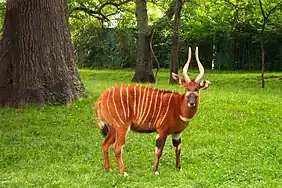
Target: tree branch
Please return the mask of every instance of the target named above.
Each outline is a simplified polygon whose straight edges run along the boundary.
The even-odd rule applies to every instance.
[[[245,7],[241,7],[237,4],[235,4],[228,0],[224,0],[225,2],[231,5],[237,9],[246,10],[246,8]]]
[[[100,6],[99,10],[97,11],[101,12],[103,8],[109,5],[114,6],[118,9],[119,7],[123,5],[132,1],[134,0],[126,0],[124,1],[123,1],[119,3],[114,2],[110,1],[106,2]]]
[[[82,11],[86,13],[91,16],[93,16],[98,19],[102,21],[110,21],[109,17],[118,13],[118,11],[116,11],[112,13],[106,15],[103,13],[103,9],[107,6],[113,6],[117,9],[120,10],[120,6],[121,6],[134,0],[125,0],[123,1],[118,3],[110,1],[108,1],[102,4],[95,9],[93,9],[89,8],[82,4],[81,3],[79,7],[76,7],[72,9],[70,14],[75,11]]]
[[[259,3],[262,15],[265,20],[266,18],[266,16],[262,5],[262,1],[260,0],[259,1]]]
[[[266,15],[266,16],[267,21],[269,17],[277,8],[282,7],[282,2],[278,4],[271,9]]]
[[[150,43],[150,47],[152,54],[153,55],[155,60],[157,64],[157,69],[155,75],[155,79],[157,84],[157,75],[160,68],[160,65],[158,60],[155,54],[153,49],[153,45],[152,44],[155,31],[153,30],[151,37]]]
[[[265,28],[266,22],[267,17],[266,17],[262,4],[261,0],[259,0],[260,9],[263,17],[263,23],[261,33],[263,33]]]
[[[84,7],[80,6],[82,7],[77,7],[73,9],[72,9],[71,13],[74,11],[82,11],[86,13],[91,16],[95,16],[94,17],[101,20],[102,19],[108,21],[109,21],[109,20],[106,15],[105,15],[101,12],[87,8],[88,7]]]

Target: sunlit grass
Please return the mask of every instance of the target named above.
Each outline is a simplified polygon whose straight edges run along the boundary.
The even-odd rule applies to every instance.
[[[129,177],[125,178],[119,175],[117,165],[112,152],[111,161],[114,171],[110,173],[104,171],[101,147],[102,137],[95,124],[92,109],[92,104],[102,91],[116,84],[123,83],[130,83],[134,71],[108,70],[80,70],[90,98],[81,100],[70,106],[48,106],[43,109],[35,105],[28,106],[23,109],[0,109],[0,187],[140,187],[264,187],[279,187],[282,183],[282,86],[282,80],[278,80],[277,76],[282,77],[282,73],[266,73],[266,89],[260,89],[259,73],[227,73],[207,72],[204,77],[212,82],[211,88],[201,92],[201,102],[199,111],[183,134],[182,143],[181,171],[175,170],[175,161],[173,148],[170,139],[167,140],[159,168],[161,173],[160,177],[155,177],[151,169],[154,157],[155,134],[143,134],[130,132],[124,150],[124,161]],[[148,84],[154,87],[182,92],[182,88],[176,85],[168,85],[168,70],[161,70],[158,85]],[[191,77],[195,76],[197,72],[192,72]]]

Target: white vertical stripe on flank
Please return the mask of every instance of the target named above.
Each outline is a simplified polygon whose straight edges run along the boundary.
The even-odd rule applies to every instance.
[[[107,111],[108,111],[110,116],[113,117],[113,116],[112,115],[110,110],[109,109],[109,103],[108,105],[110,95],[111,89],[109,89],[109,93],[107,99]],[[113,120],[117,125],[119,127],[121,126],[116,122],[117,121],[113,118]],[[114,89],[113,87],[112,89]]]
[[[117,126],[120,127],[120,126],[116,120],[117,119],[113,119]]]
[[[124,114],[123,118],[124,117],[126,120],[126,112],[125,107],[123,102],[122,91],[122,87],[124,86],[120,86],[120,99],[122,106]]]
[[[158,89],[156,95],[155,99],[155,103],[153,112],[151,117],[151,121],[154,119],[155,111],[156,111],[156,107],[158,99],[159,90]],[[150,124],[151,122],[149,122],[149,126],[150,128]]]
[[[107,111],[108,111],[110,116],[112,117],[111,113],[109,109],[109,100],[111,89],[109,89],[109,91],[107,99]]]
[[[145,115],[148,102],[149,96],[150,91],[149,93],[150,89],[151,88],[146,88],[148,89],[147,92],[146,100],[145,105],[142,111],[142,113],[140,117],[140,125],[141,123],[144,115]]]
[[[144,114],[145,116],[145,112],[141,118],[141,120],[140,124],[143,124],[141,123],[146,122],[146,120],[150,112],[151,107],[153,98],[153,96],[155,89],[151,92],[150,102],[148,110],[146,115],[144,119],[143,118]]]
[[[128,86],[129,88],[128,84],[126,88],[127,102],[127,118],[129,118],[129,99]]]
[[[162,102],[163,91],[161,91],[161,95],[160,98],[158,98],[160,101],[159,111],[158,112],[154,123],[153,126],[154,127],[157,122],[159,118],[160,113],[162,108],[162,104],[163,100]]]
[[[172,96],[174,93],[171,93],[168,103],[168,105],[164,116],[163,117],[162,121],[160,122],[160,126],[161,125],[166,117],[167,114],[170,107],[170,103]]]
[[[136,118],[136,122],[137,120],[139,115],[140,107],[141,103],[140,105],[141,101],[141,92],[142,94],[141,90],[141,86],[139,86],[139,89],[138,96],[139,94],[138,98],[137,111]]]
[[[121,122],[121,123],[125,124],[124,123],[119,115],[118,111],[114,98],[114,93],[115,89],[113,86],[113,93],[112,97],[114,105],[116,112],[116,113],[118,117]]]
[[[135,117],[136,109],[136,99],[137,101],[136,96],[136,86],[134,86],[134,107],[133,108],[134,112],[133,116]]]
[[[140,118],[143,112],[144,101],[145,99],[147,86],[146,88],[145,86],[144,93],[142,101],[141,110],[138,116],[137,121],[137,125],[138,123]]]

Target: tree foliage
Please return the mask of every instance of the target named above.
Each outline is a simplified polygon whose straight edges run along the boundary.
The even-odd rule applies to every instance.
[[[79,67],[102,68],[123,68],[130,67],[134,66],[136,58],[136,38],[134,29],[127,29],[97,28],[94,23],[93,25],[89,24],[89,25],[75,34],[74,41],[78,58]]]
[[[0,1],[0,34],[2,35],[3,30],[3,26],[5,14],[6,4],[4,1]]]
[[[211,68],[211,61],[215,60],[216,64],[215,67],[219,69],[259,69],[260,67],[258,55],[260,50],[260,35],[264,22],[261,11],[259,0],[192,0],[183,1],[179,38],[180,39],[179,48],[179,58],[180,64],[185,61],[188,45],[196,46],[200,45],[200,54],[204,61],[205,66]],[[118,32],[121,28],[123,31],[134,32],[129,36],[133,37],[131,41],[133,45],[124,44],[127,46],[134,47],[136,39],[136,22],[134,1],[120,0],[109,1],[118,6],[108,5],[108,1],[94,1],[72,0],[68,2],[72,10],[82,5],[94,11],[102,10],[102,14],[107,16],[102,22],[100,18],[96,18],[98,14],[94,16],[84,11],[72,11],[71,15],[72,31],[75,41],[79,42],[82,35],[77,35],[77,33],[84,33],[92,27],[96,26],[96,31],[105,28],[112,28],[110,32]],[[175,0],[167,0],[153,1],[148,1],[148,14],[150,27],[155,30],[154,49],[162,67],[168,67],[169,65],[171,42],[171,37],[173,33],[172,24],[175,8]],[[269,70],[280,70],[282,67],[277,63],[281,60],[282,52],[278,50],[270,49],[272,45],[279,45],[278,41],[281,40],[282,30],[282,2],[275,0],[262,0],[262,6],[265,12],[266,22],[264,29],[266,48],[266,65]],[[126,63],[121,63],[122,67],[125,65],[133,68],[135,60],[129,58],[133,61]],[[109,42],[112,38],[103,38]],[[212,46],[217,45],[213,52]],[[90,40],[98,44],[101,42]],[[100,7],[106,4],[103,9]],[[107,54],[115,55],[112,52]]]
[[[205,66],[211,68],[211,63],[214,58],[215,64],[215,68],[222,69],[260,69],[260,34],[263,29],[264,33],[266,69],[271,70],[282,70],[281,62],[282,56],[281,44],[282,36],[282,5],[281,1],[275,0],[261,0],[266,19],[262,16],[259,0],[184,0],[181,14],[181,18],[179,38],[179,61],[181,66],[186,57],[188,44],[194,46],[199,45],[201,57]],[[76,46],[76,50],[79,56],[79,64],[88,67],[134,67],[136,61],[134,54],[136,51],[137,22],[135,14],[135,5],[133,0],[68,0],[72,37]],[[151,31],[154,27],[155,33],[153,45],[156,54],[162,67],[169,67],[171,43],[173,14],[175,0],[152,0],[147,2],[148,10],[148,20]],[[5,1],[0,1],[0,19],[2,25],[3,23],[5,8]],[[214,51],[211,47],[215,45]],[[264,30],[263,27],[265,21]]]

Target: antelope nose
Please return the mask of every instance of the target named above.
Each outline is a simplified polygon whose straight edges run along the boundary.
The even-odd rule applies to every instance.
[[[188,105],[190,107],[194,107],[195,105],[195,103],[193,102],[189,102]]]

